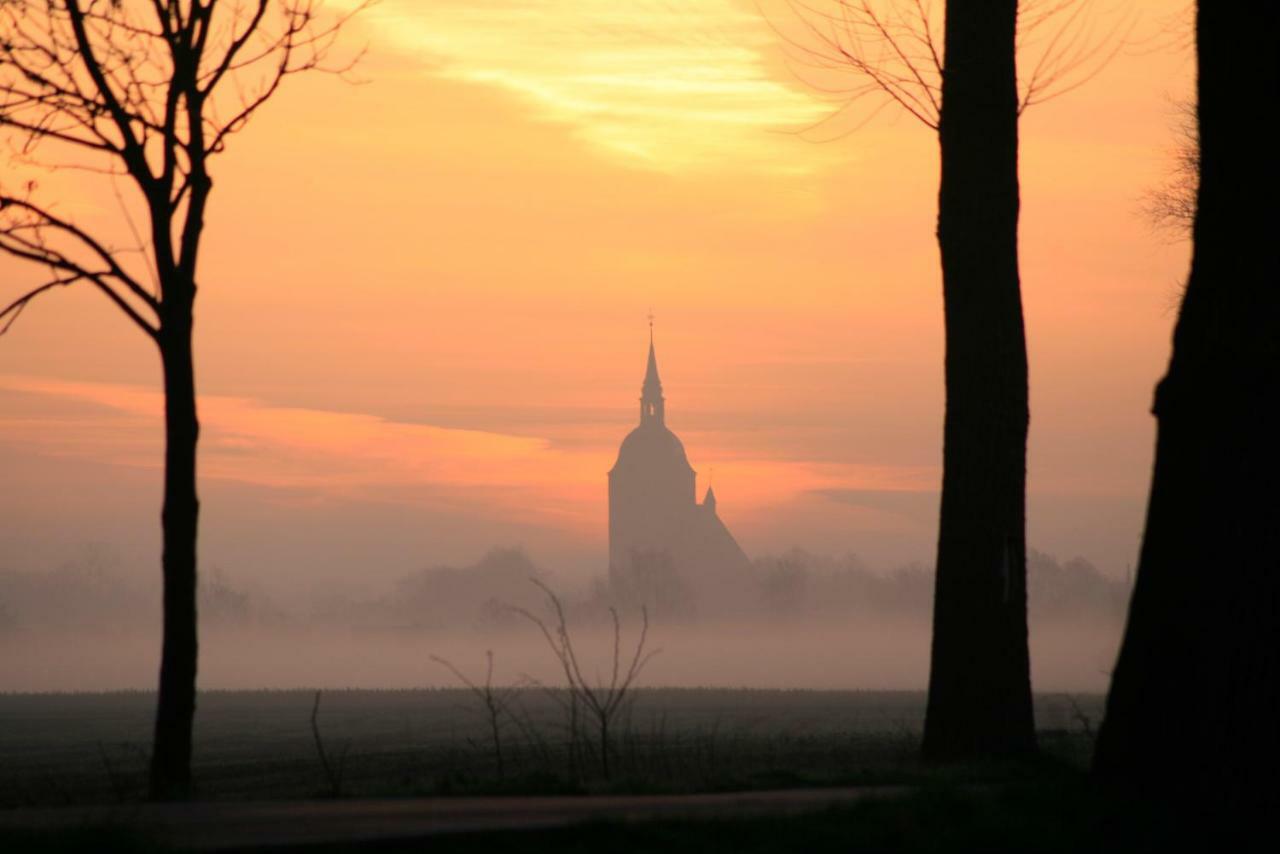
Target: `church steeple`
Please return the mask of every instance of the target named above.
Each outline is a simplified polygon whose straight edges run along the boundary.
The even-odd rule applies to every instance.
[[[651,313],[649,317],[650,331],[650,337],[647,366],[644,381],[642,386],[641,409],[641,426],[648,424],[664,425],[665,417],[665,402],[662,392],[662,387],[658,371],[653,336],[653,318]]]

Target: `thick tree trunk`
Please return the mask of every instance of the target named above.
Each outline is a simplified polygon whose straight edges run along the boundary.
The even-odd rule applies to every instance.
[[[196,451],[199,431],[194,382],[191,311],[177,321],[166,323],[159,336],[164,376],[166,447],[162,520],[163,536],[163,645],[150,774],[150,796],[159,800],[186,798],[191,793],[191,759],[197,661],[197,561],[196,554],[199,505],[196,490]]]
[[[1280,94],[1280,11],[1274,3],[1200,3],[1197,17],[1200,178],[1191,269],[1175,332],[1171,362],[1156,390],[1157,443],[1147,518],[1129,617],[1097,746],[1094,771],[1103,778],[1150,792],[1173,786],[1197,799],[1212,794],[1235,801],[1277,797],[1280,785],[1280,568],[1280,336],[1280,255],[1275,208],[1280,186],[1274,135],[1259,125]]]
[[[923,746],[925,758],[943,760],[1015,755],[1035,751],[1026,620],[1025,521],[1025,461],[1028,420],[1028,380],[1017,249],[1019,204],[1017,87],[1015,66],[1016,0],[949,0],[946,7],[945,62],[939,128],[941,155],[938,232],[943,271],[946,344],[944,462],[929,691]]]

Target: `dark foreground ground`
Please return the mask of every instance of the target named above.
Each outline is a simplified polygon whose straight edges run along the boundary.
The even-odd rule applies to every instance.
[[[530,688],[509,696],[500,723],[502,767],[475,696],[461,690],[325,691],[316,720],[331,770],[325,771],[311,730],[312,691],[201,693],[193,763],[199,798],[207,800],[294,800],[321,797],[407,797],[499,794],[672,793],[935,782],[940,772],[920,767],[917,754],[925,697],[919,692],[797,691],[693,689],[642,689],[613,726],[610,776],[605,780],[593,738],[570,739],[564,709],[545,691]],[[0,695],[0,808],[137,803],[143,798],[154,700],[148,693]],[[1093,723],[1101,717],[1101,696],[1038,695],[1037,720],[1046,752],[1069,765],[1083,768],[1091,751]],[[981,769],[969,769],[955,776],[971,779],[991,775]]]
[[[636,824],[650,821],[802,815],[871,798],[901,797],[907,790],[900,787],[858,787],[670,795],[513,796],[320,800],[306,801],[227,801],[100,807],[19,809],[0,813],[0,832],[26,833],[32,840],[70,838],[90,827],[122,833],[163,848],[204,851],[232,851],[258,848],[399,845],[433,836],[433,846],[443,837],[501,831],[526,831],[625,822]]]
[[[32,809],[0,813],[0,850],[19,852],[289,852],[394,852],[550,854],[744,852],[1050,852],[1272,851],[1275,826],[1265,815],[1252,826],[1103,795],[1081,776],[1047,768],[1033,773],[1024,768],[1002,784],[840,790],[793,790],[737,795],[619,796],[350,801],[173,805],[87,816],[74,808],[45,809],[43,829],[20,826],[31,821]]]
[[[650,689],[639,692],[617,729],[607,779],[590,744],[569,738],[562,709],[546,692],[530,690],[513,695],[502,723],[502,767],[473,696],[460,691],[325,692],[317,720],[330,768],[326,773],[309,722],[315,695],[308,692],[238,692],[201,695],[195,760],[199,804],[156,807],[142,803],[152,698],[146,694],[0,696],[0,852],[241,850],[286,851],[578,852],[1073,851],[1097,852],[1186,850],[1189,840],[1210,851],[1257,848],[1241,828],[1208,819],[1196,822],[1197,841],[1185,822],[1189,814],[1099,795],[1085,773],[1101,698],[1044,694],[1036,699],[1043,758],[1031,763],[926,768],[916,759],[924,696],[916,693]]]

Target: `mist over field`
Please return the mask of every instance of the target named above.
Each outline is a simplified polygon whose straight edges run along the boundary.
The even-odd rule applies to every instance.
[[[561,596],[584,671],[607,676],[612,654],[611,599],[602,581],[586,587],[568,583],[518,549],[497,549],[467,567],[438,566],[407,575],[394,584],[373,588],[363,597],[314,590],[287,604],[257,592],[233,574],[213,570],[204,577],[200,599],[202,634],[199,684],[205,690],[279,688],[408,688],[458,685],[458,680],[430,656],[444,657],[475,680],[483,679],[486,649],[495,655],[495,682],[558,685],[563,678],[537,627],[513,609],[548,615],[546,598],[530,579],[543,579]],[[856,557],[832,558],[796,551],[754,560],[751,575],[712,601],[647,600],[651,616],[647,648],[661,650],[640,677],[643,685],[923,691],[928,675],[932,573],[915,565],[886,571],[867,568]],[[99,554],[47,571],[0,570],[0,688],[9,692],[152,690],[158,664],[160,619],[157,590],[129,580],[109,556]],[[1033,552],[1029,561],[1032,682],[1037,691],[1097,692],[1105,689],[1122,628],[1129,585],[1105,577],[1084,560],[1062,561]],[[623,656],[629,655],[641,626],[639,603],[620,604]]]

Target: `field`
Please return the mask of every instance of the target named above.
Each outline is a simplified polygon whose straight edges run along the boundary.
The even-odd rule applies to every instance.
[[[916,755],[925,697],[919,692],[798,691],[703,689],[640,689],[613,728],[610,778],[601,774],[598,751],[587,738],[571,740],[562,705],[544,690],[524,689],[511,696],[500,730],[503,765],[500,774],[491,732],[476,696],[462,689],[324,692],[316,719],[329,768],[325,771],[310,723],[315,695],[307,691],[210,692],[200,695],[194,763],[199,797],[213,799],[300,798],[322,796],[394,796],[467,793],[676,792],[926,780]],[[0,694],[0,806],[129,802],[142,798],[154,698],[146,692],[93,694]],[[1047,754],[1082,767],[1092,746],[1092,724],[1101,718],[1101,696],[1046,694],[1036,698],[1037,722]],[[983,771],[967,768],[969,779]]]

